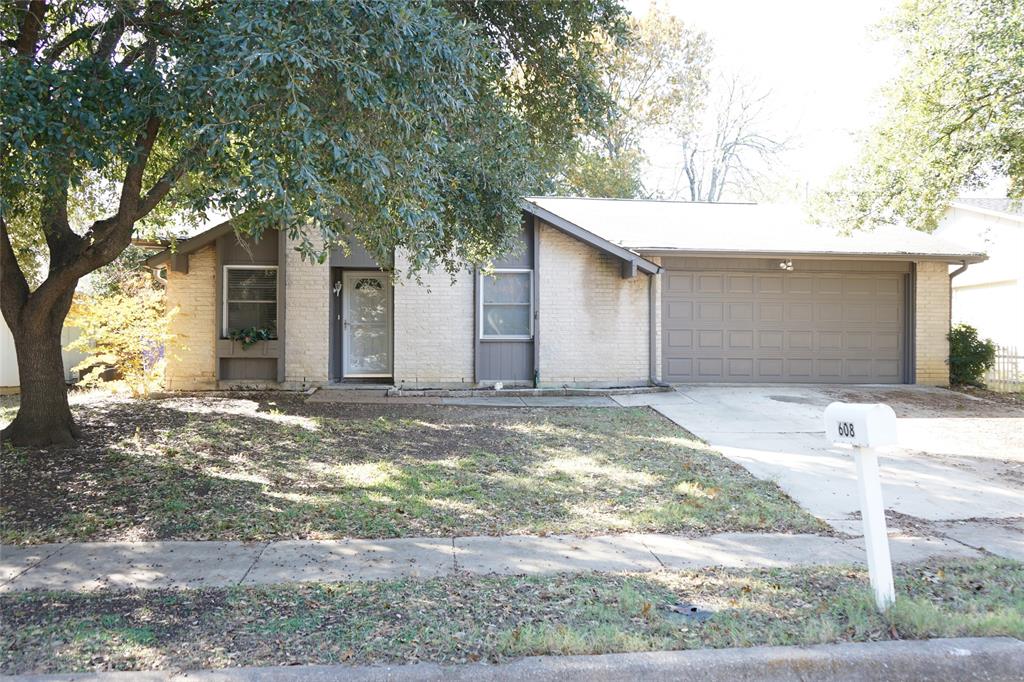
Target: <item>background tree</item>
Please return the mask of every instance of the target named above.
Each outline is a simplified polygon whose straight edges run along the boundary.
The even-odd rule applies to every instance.
[[[677,180],[669,195],[673,198],[683,198],[690,201],[719,202],[727,190],[746,198],[755,193],[770,173],[777,156],[788,148],[787,141],[769,132],[769,106],[771,93],[759,89],[752,83],[737,75],[720,75],[715,83],[713,97],[702,117],[702,123],[695,125],[689,120],[672,129],[679,147]]]
[[[563,172],[559,189],[564,193],[588,196],[629,198],[644,195],[642,176],[647,159],[644,150],[645,142],[662,128],[671,125],[681,129],[694,120],[707,93],[707,67],[711,58],[711,45],[705,33],[689,28],[679,19],[652,3],[645,16],[629,18],[629,37],[623,45],[608,37],[602,41],[604,66],[601,77],[605,89],[611,97],[614,106],[606,109],[596,128],[582,136],[579,151]]]
[[[326,246],[348,234],[382,258],[400,246],[409,253],[413,270],[434,262],[453,272],[466,260],[480,263],[506,247],[520,222],[519,197],[542,188],[546,175],[572,147],[578,129],[599,119],[608,101],[598,77],[596,33],[621,36],[622,11],[615,0],[519,2],[380,0],[307,2],[230,0],[19,0],[5,3],[0,13],[3,62],[0,66],[0,307],[14,337],[21,379],[21,406],[3,436],[22,446],[70,442],[77,431],[67,403],[60,353],[60,331],[80,278],[117,258],[140,227],[213,210],[231,215],[238,230],[256,236],[269,227],[282,229],[306,257],[324,260]],[[49,265],[41,283],[32,282],[30,257],[42,253]]]
[[[965,188],[982,186],[996,174],[1011,177],[1011,197],[1024,197],[1024,5],[1018,0],[906,0],[887,27],[904,47],[904,65],[898,78],[887,88],[888,114],[868,135],[860,163],[842,172],[819,200],[819,210],[850,228],[899,221],[918,229],[933,230],[950,200]]]

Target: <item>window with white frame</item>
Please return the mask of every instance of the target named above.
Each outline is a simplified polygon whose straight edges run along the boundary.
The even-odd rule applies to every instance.
[[[272,338],[277,338],[277,282],[278,270],[276,266],[224,266],[224,290],[223,333],[226,338],[233,332],[249,328],[265,329],[269,331]]]
[[[533,271],[528,269],[501,269],[488,273],[481,273],[481,292],[480,335],[482,339],[531,339],[533,332]]]

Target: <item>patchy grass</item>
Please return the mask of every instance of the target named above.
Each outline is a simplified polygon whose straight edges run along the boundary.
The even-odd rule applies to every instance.
[[[4,473],[0,538],[7,543],[98,540],[380,537],[652,531],[705,533],[725,530],[826,532],[823,525],[798,507],[772,483],[757,480],[672,423],[646,408],[512,409],[307,403],[295,394],[267,393],[242,396],[179,396],[152,400],[92,399],[74,408],[85,433],[79,445],[69,450],[4,449],[0,462]]]
[[[143,591],[92,593],[30,593],[0,596],[0,673],[29,673],[119,669],[184,668],[341,662],[358,663],[498,661],[523,655],[572,654],[986,635],[1024,636],[1024,564],[1004,559],[897,567],[897,603],[885,617],[875,612],[864,569],[827,567],[786,570],[713,570],[625,575],[596,574],[537,577],[446,577],[441,579],[176,591]],[[715,611],[707,622],[687,622],[667,607],[682,601]]]

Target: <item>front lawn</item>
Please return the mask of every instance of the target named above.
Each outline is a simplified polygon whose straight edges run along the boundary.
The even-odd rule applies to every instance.
[[[876,613],[863,569],[821,567],[784,570],[711,570],[620,575],[599,574],[534,577],[447,577],[424,581],[406,580],[370,583],[318,584],[188,591],[138,591],[83,594],[39,592],[0,596],[0,673],[31,673],[121,669],[131,670],[330,663],[370,663],[499,661],[523,655],[597,653],[765,645],[781,645],[956,636],[1024,636],[1024,563],[989,558],[978,562],[952,562],[896,567],[897,603],[885,617]],[[714,613],[705,622],[692,621],[670,609],[681,601]]]
[[[711,533],[724,530],[826,532],[823,525],[798,507],[772,483],[757,480],[684,431],[647,408],[512,409],[417,405],[390,406],[308,403],[297,393],[185,395],[143,401],[80,395],[74,409],[85,434],[79,445],[69,450],[41,451],[5,448],[2,457],[2,541],[9,543],[100,540],[327,538],[569,533],[590,534],[623,531]]]

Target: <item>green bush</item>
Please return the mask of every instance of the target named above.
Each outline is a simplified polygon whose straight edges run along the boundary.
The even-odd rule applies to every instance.
[[[950,380],[952,384],[965,384],[977,386],[985,386],[981,380],[984,374],[994,365],[997,346],[989,339],[979,339],[977,330],[972,326],[963,323],[953,326],[948,336],[950,343]]]

